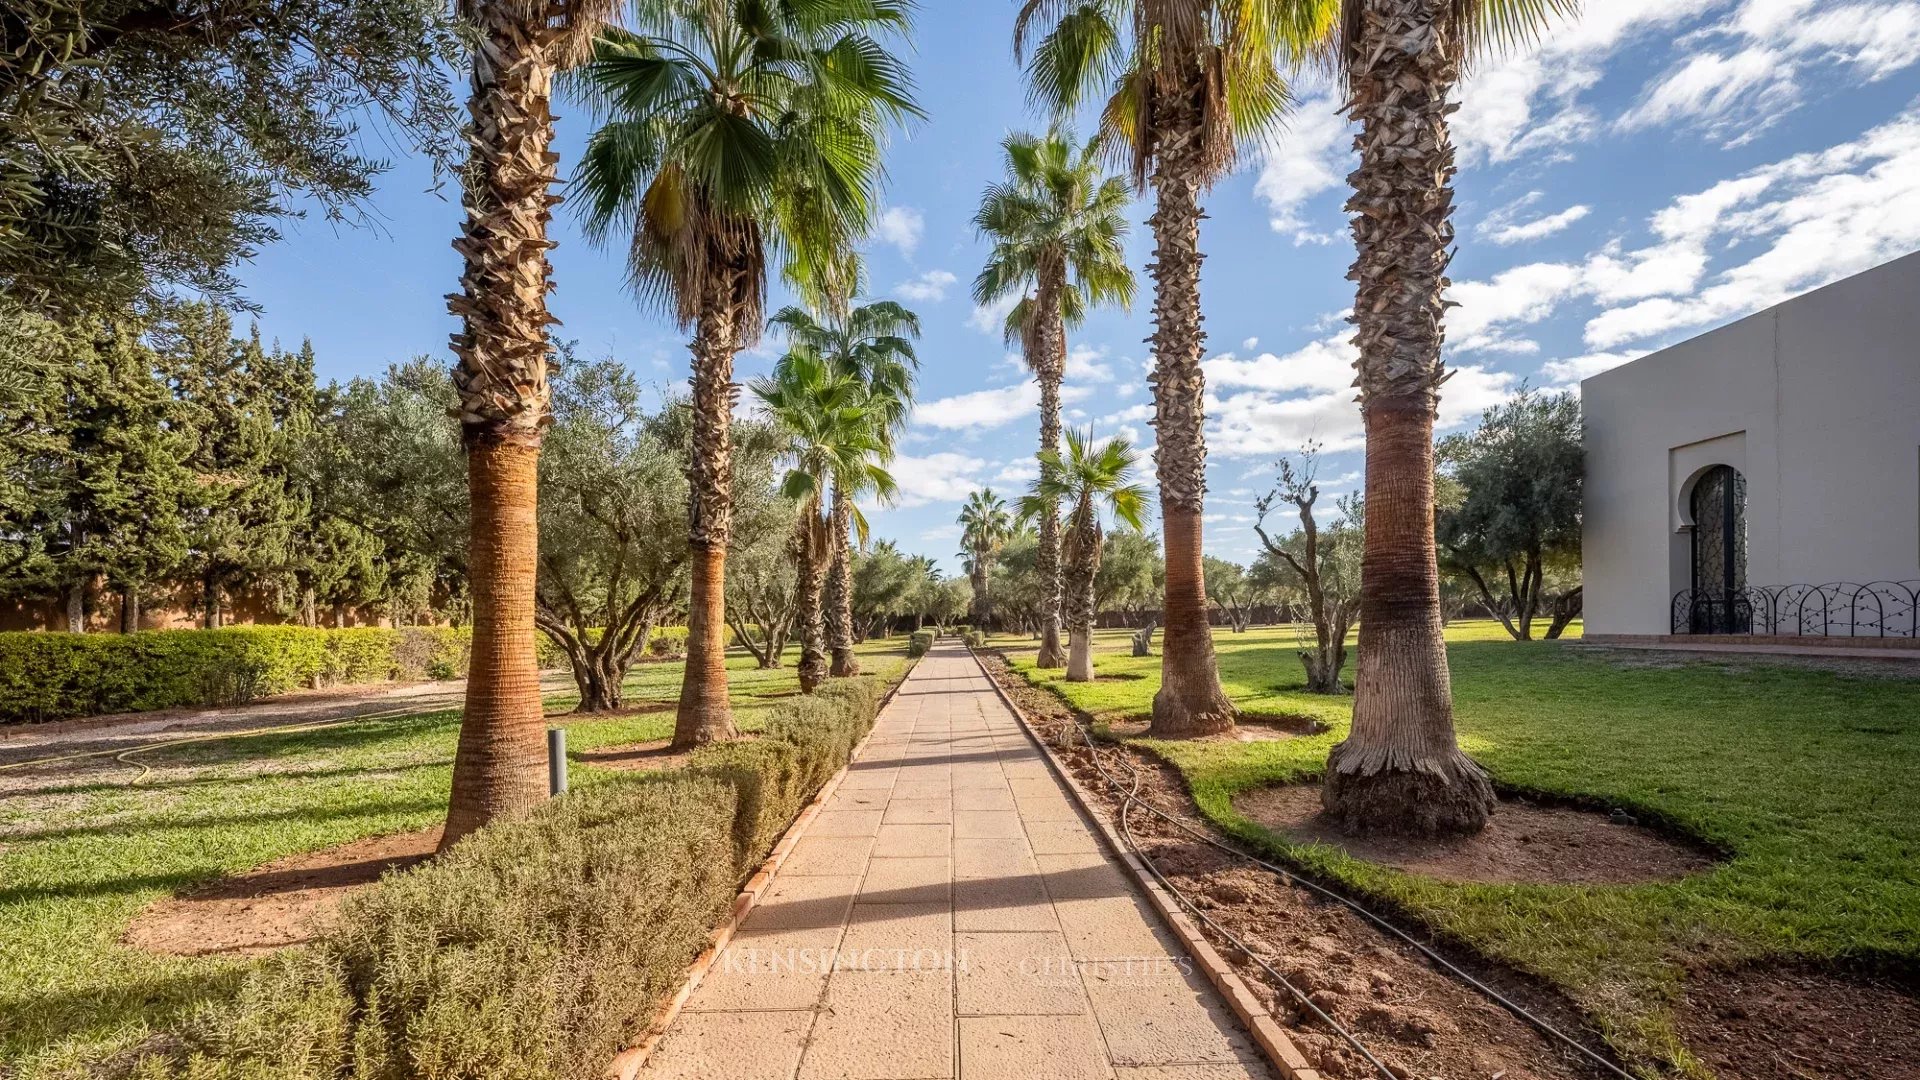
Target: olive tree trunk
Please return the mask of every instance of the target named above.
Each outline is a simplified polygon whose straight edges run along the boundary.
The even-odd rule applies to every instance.
[[[1361,124],[1360,161],[1350,202],[1357,253],[1351,276],[1358,284],[1354,316],[1366,451],[1366,505],[1357,675],[1351,733],[1330,753],[1323,797],[1328,816],[1351,832],[1438,836],[1472,833],[1483,827],[1495,801],[1485,772],[1459,750],[1454,732],[1434,533],[1433,430],[1441,381],[1445,274],[1450,257],[1453,151],[1447,125],[1448,95],[1459,74],[1459,43],[1450,38],[1444,7],[1429,0],[1366,0],[1352,81],[1352,117]]]

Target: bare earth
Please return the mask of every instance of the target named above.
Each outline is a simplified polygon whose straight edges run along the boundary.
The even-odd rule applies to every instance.
[[[439,842],[439,826],[424,830],[368,839],[283,859],[220,881],[187,896],[158,901],[137,916],[123,937],[125,944],[152,952],[181,955],[256,955],[312,940],[323,921],[352,893],[377,881],[386,872],[414,865],[430,857]]]
[[[1304,783],[1245,792],[1234,800],[1235,808],[1256,822],[1299,843],[1316,843],[1336,847],[1355,858],[1446,881],[1517,884],[1608,885],[1672,880],[1712,868],[1710,855],[1636,824],[1616,823],[1603,813],[1504,798],[1485,829],[1472,837],[1444,842],[1359,839],[1342,834],[1323,820],[1320,785]]]

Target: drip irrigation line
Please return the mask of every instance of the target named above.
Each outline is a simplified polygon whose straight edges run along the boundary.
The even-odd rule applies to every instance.
[[[1287,883],[1302,887],[1343,906],[1420,952],[1423,956],[1498,1005],[1621,1080],[1636,1080],[1635,1076],[1450,961],[1433,948],[1352,899],[1295,872],[1215,838],[1209,830],[1202,829],[1138,796],[1139,770],[1130,762],[1123,762],[1134,778],[1134,789],[1122,792],[1118,781],[1101,765],[1099,750],[1077,720],[1064,721],[1084,740],[1096,770],[1123,799],[1121,821],[1129,843],[1153,875],[1190,911],[1265,970],[1358,1049],[1387,1077],[1398,1077],[1261,958],[1202,911],[1193,902],[1172,885],[1140,847],[1127,820],[1127,810],[1136,805],[1208,845],[1274,873]]]

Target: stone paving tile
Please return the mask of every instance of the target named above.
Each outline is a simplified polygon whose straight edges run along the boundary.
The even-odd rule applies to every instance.
[[[816,1014],[810,1011],[683,1013],[670,1028],[648,1062],[645,1074],[658,1080],[711,1080],[718,1076],[732,1080],[792,1080]]]
[[[1115,1076],[1092,1018],[1084,1016],[987,1016],[959,1018],[960,1080],[1107,1080]]]
[[[799,1067],[800,1080],[941,1080],[955,1076],[952,984],[950,972],[836,972],[829,986],[827,998]]]
[[[1271,1080],[1248,1039],[1205,983],[1176,966],[1182,954],[1085,822],[970,655],[945,644],[932,651],[895,696],[839,787],[805,830],[763,897],[676,1019],[642,1075],[650,1080]]]

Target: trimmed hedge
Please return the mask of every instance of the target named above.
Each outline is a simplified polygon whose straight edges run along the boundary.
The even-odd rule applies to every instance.
[[[930,649],[935,639],[935,631],[923,629],[915,632],[910,636],[908,646],[908,655],[914,657],[922,656]]]
[[[234,705],[303,688],[465,677],[471,646],[471,628],[433,627],[337,629],[258,625],[206,630],[144,631],[136,634],[0,633],[0,724],[41,722],[80,716],[170,708]],[[682,625],[655,628],[647,650],[654,659],[685,656],[687,629]],[[567,667],[565,654],[543,636],[536,638],[542,668]]]
[[[751,873],[801,808],[844,763],[873,720],[886,685],[872,676],[831,683],[814,696],[781,703],[759,740],[703,747],[677,772],[599,778],[521,819],[486,827],[431,863],[391,876],[346,904],[336,922],[312,947],[284,953],[246,975],[237,996],[205,1006],[174,1036],[145,1042],[124,1070],[143,1080],[406,1080],[425,1076],[471,1080],[568,1080],[597,1076],[618,1050],[640,1036]]]
[[[973,649],[980,649],[986,646],[986,636],[984,632],[979,630],[969,630],[964,636],[966,644]]]

